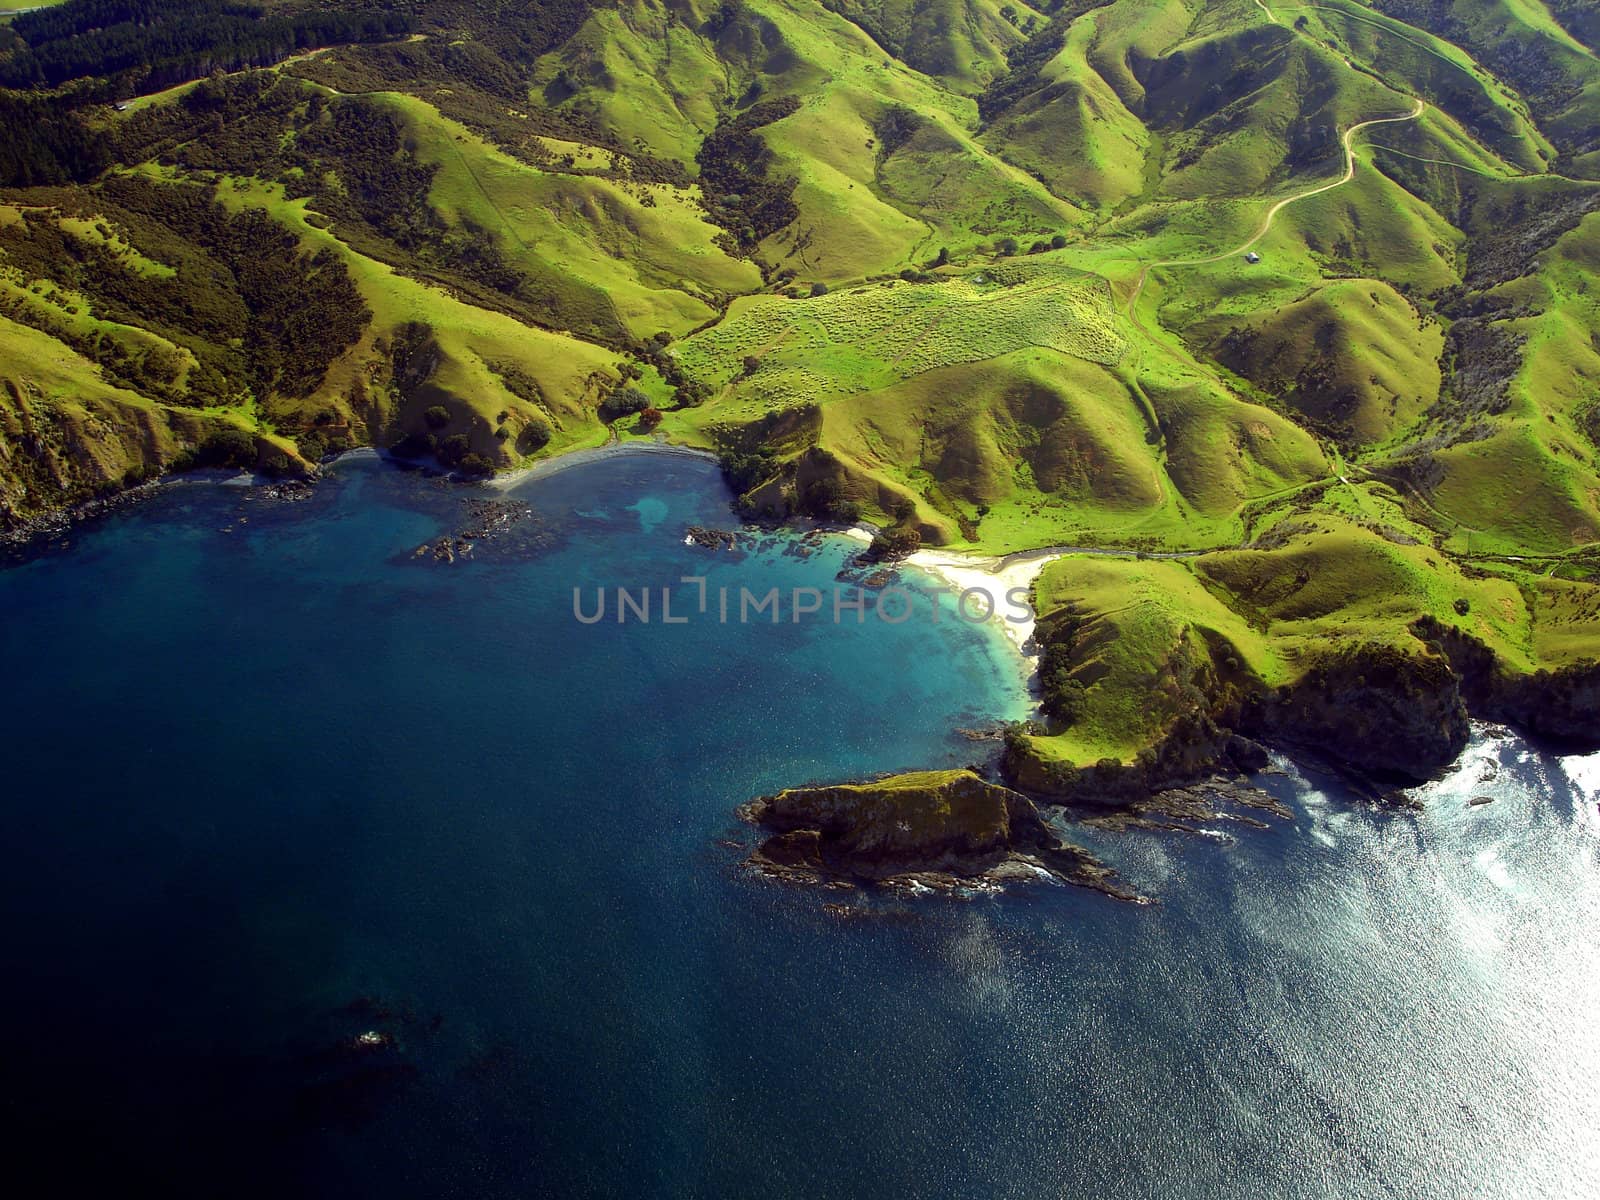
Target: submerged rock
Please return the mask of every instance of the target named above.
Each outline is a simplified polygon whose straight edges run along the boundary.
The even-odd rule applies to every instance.
[[[696,525],[687,528],[685,535],[686,543],[702,548],[709,549],[735,550],[738,543],[738,533],[731,531],[713,529]]]
[[[483,558],[511,561],[526,559],[554,547],[559,540],[540,515],[529,505],[520,501],[496,499],[471,499],[463,507],[463,511],[450,513],[451,519],[463,519],[458,531],[418,545],[408,556],[401,556],[405,561],[454,565]]]
[[[1044,824],[1031,800],[1008,788],[987,782],[968,769],[909,773],[871,782],[790,789],[741,805],[740,817],[773,832],[746,860],[749,866],[772,877],[837,886],[876,885],[947,890],[974,883],[994,884],[1047,877],[1134,902],[1143,898],[1113,883],[1114,873],[1082,848],[1064,843]]]

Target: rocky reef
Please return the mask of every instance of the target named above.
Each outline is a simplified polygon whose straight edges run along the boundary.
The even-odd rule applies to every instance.
[[[1143,899],[1114,882],[1114,873],[1086,850],[1061,841],[1042,820],[1032,800],[964,769],[903,774],[869,782],[789,789],[741,805],[739,816],[771,833],[747,859],[747,865],[767,875],[792,881],[848,887],[870,885],[909,889],[954,889],[962,886],[1051,878],[1132,902]]]

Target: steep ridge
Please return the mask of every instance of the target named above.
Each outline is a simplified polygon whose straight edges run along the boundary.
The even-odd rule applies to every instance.
[[[425,0],[401,14],[358,0],[217,14],[197,0],[178,0],[147,19],[99,0],[72,0],[0,28],[0,109],[17,134],[0,156],[0,516],[10,528],[191,464],[312,475],[323,456],[363,444],[477,475],[611,440],[653,436],[721,452],[746,513],[878,523],[891,544],[1001,553],[1064,545],[1186,556],[1157,571],[1064,558],[1040,580],[1041,628],[1101,631],[1058,652],[1054,684],[1090,696],[1102,729],[1068,723],[1066,700],[1013,740],[1012,762],[1035,783],[1108,760],[1196,764],[1215,734],[1324,720],[1294,697],[1368,656],[1400,688],[1432,681],[1449,636],[1411,631],[1419,613],[1479,641],[1508,681],[1593,659],[1600,508],[1600,183],[1594,22],[1584,4],[1062,0],[1041,7],[976,0],[574,0],[531,9],[495,0]],[[1449,747],[1454,710],[1445,696],[1431,747]],[[1136,704],[1157,685],[1173,703]]]

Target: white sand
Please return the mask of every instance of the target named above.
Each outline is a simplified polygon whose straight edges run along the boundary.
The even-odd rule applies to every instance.
[[[1045,564],[1060,555],[1045,553],[1034,555],[1013,555],[1002,558],[973,556],[931,549],[917,551],[905,560],[906,565],[920,569],[942,581],[957,593],[972,592],[987,596],[993,612],[992,621],[999,624],[1007,638],[1024,657],[1031,660],[1038,651],[1030,644],[1035,628],[1035,615],[1029,605],[1024,612],[1015,601],[1013,592],[1027,593]],[[985,606],[974,598],[967,605],[967,612],[976,613]]]
[[[716,461],[716,456],[708,451],[656,441],[635,440],[626,442],[611,443],[598,447],[569,451],[539,462],[530,467],[499,474],[483,481],[489,486],[501,490],[508,490],[535,478],[544,477],[590,463],[620,456],[643,454],[663,454],[687,456]]]
[[[1028,591],[1045,565],[1064,553],[1054,550],[1025,551],[1001,557],[972,555],[935,549],[917,551],[899,562],[935,577],[957,593],[972,591],[988,596],[993,612],[991,621],[1000,625],[1007,638],[1023,659],[1030,676],[1037,650],[1029,645],[1037,622],[1030,605],[1025,614],[1009,598],[1014,589]],[[843,535],[864,544],[869,543],[878,531],[870,525],[858,524],[844,531]],[[984,605],[975,599],[969,602],[967,611],[976,614]]]

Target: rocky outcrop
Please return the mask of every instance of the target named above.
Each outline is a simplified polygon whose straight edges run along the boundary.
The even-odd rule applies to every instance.
[[[1489,647],[1472,635],[1427,616],[1412,623],[1411,632],[1448,661],[1467,705],[1475,716],[1512,725],[1534,737],[1585,753],[1600,750],[1600,662],[1572,664],[1553,670],[1542,669],[1527,675],[1507,672]]]
[[[1295,683],[1247,700],[1240,715],[1239,729],[1293,749],[1307,750],[1361,773],[1404,781],[1421,781],[1455,760],[1466,746],[1469,733],[1468,711],[1456,676],[1445,658],[1430,652],[1412,653],[1374,642],[1318,658]]]
[[[1131,763],[1107,758],[1093,764],[1078,765],[1042,756],[1026,729],[1014,728],[1006,732],[1002,768],[1008,781],[1022,791],[1068,805],[1121,807],[1140,801],[1161,790],[1181,786],[1225,767],[1247,773],[1267,765],[1267,752],[1260,744],[1234,733],[1227,723],[1235,714],[1225,704],[1215,714],[1187,714],[1175,720],[1158,743],[1143,750]]]
[[[51,396],[26,379],[0,378],[0,528],[22,540],[73,520],[75,509],[99,510],[114,497],[162,475],[198,467],[251,470],[283,478],[304,478],[315,474],[315,468],[300,457],[293,443],[276,435],[247,431],[227,418],[201,411],[157,404],[120,403],[129,393],[100,384],[69,400]]]
[[[1061,842],[1048,828],[1027,796],[984,780],[968,769],[912,773],[864,783],[790,789],[751,801],[740,808],[740,816],[772,833],[747,860],[748,865],[770,876],[805,882],[953,888],[965,882],[993,883],[1046,876],[1128,900],[1140,898],[1113,883],[1113,873],[1084,849]]]
[[[1126,807],[1223,769],[1248,774],[1268,765],[1264,741],[1346,772],[1354,783],[1387,786],[1423,781],[1456,759],[1466,746],[1470,727],[1461,681],[1447,658],[1423,645],[1413,652],[1373,642],[1326,654],[1309,664],[1295,682],[1272,690],[1254,681],[1212,688],[1199,710],[1174,718],[1158,740],[1127,763],[1110,758],[1091,765],[1054,761],[1043,755],[1025,729],[1009,734],[1003,766],[1008,781],[1024,792],[1064,804]],[[1580,710],[1585,691],[1581,680],[1567,687]]]

